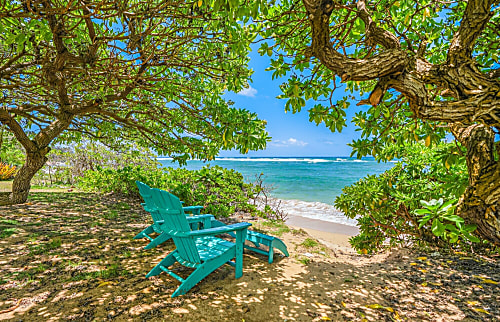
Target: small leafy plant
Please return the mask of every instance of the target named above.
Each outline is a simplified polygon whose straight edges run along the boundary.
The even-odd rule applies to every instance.
[[[451,243],[457,243],[460,238],[473,242],[479,242],[480,240],[471,234],[471,233],[477,229],[477,225],[464,224],[464,219],[454,214],[457,200],[455,199],[444,202],[442,198],[438,199],[439,200],[433,199],[429,201],[421,200],[420,202],[423,208],[415,210],[415,214],[422,217],[419,220],[419,229],[431,222],[431,228],[432,232],[435,236],[440,237]]]
[[[317,246],[320,244],[315,240],[310,238],[306,238],[301,244],[303,246],[307,248],[312,248]]]

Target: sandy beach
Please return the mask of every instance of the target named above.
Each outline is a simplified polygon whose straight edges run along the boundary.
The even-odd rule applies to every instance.
[[[312,236],[331,248],[332,247],[340,246],[350,248],[349,238],[358,234],[359,230],[357,227],[330,222],[299,216],[291,216],[286,220],[286,224],[297,229],[302,229]]]
[[[403,249],[371,255],[358,255],[348,244],[349,237],[357,232],[354,227],[291,216],[287,225],[267,222],[261,219],[253,221],[252,229],[281,238],[288,247],[289,257],[276,253],[272,264],[267,263],[267,257],[250,251],[244,252],[243,277],[234,279],[234,267],[223,265],[195,286],[184,296],[170,298],[180,282],[165,273],[146,280],[146,273],[176,247],[171,240],[152,250],[142,249],[149,241],[131,239],[137,232],[150,224],[150,218],[140,205],[118,197],[78,193],[38,193],[26,204],[0,208],[6,226],[20,221],[13,235],[0,239],[0,320],[24,321],[208,321],[431,321],[496,321],[500,318],[498,282],[500,278],[500,266],[498,261],[471,255],[420,252]],[[185,278],[192,270],[179,266],[175,272]]]

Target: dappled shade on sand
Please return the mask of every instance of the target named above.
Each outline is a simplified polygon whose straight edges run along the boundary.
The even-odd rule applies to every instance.
[[[479,320],[496,320],[500,318],[499,296],[500,266],[494,260],[461,254],[415,254],[403,250],[372,256],[357,255],[346,247],[328,248],[300,230],[256,223],[255,227],[270,234],[277,233],[289,245],[290,258],[276,257],[274,264],[268,264],[264,255],[246,252],[244,256],[243,277],[235,281],[233,268],[224,265],[204,279],[183,297],[170,299],[179,282],[165,274],[149,279],[144,275],[175,246],[171,241],[149,251],[143,251],[144,241],[133,239],[134,235],[150,223],[150,216],[141,209],[140,202],[112,196],[78,193],[32,193],[28,204],[0,208],[0,312],[0,319],[46,320],[161,319],[172,321],[213,321],[215,317],[236,321],[276,321],[286,319],[293,321],[331,321],[394,320],[417,320],[448,321],[468,319]],[[177,265],[175,273],[186,278],[192,270]]]

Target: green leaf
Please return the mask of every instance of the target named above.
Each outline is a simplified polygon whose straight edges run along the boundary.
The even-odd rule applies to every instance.
[[[450,243],[455,243],[457,242],[459,238],[458,234],[454,233],[450,233]]]
[[[477,229],[477,225],[473,224],[468,224],[462,229],[470,233],[476,230]]]
[[[459,222],[462,223],[464,222],[464,219],[456,215],[445,215],[440,218],[457,223]]]
[[[462,231],[463,236],[470,241],[473,242],[477,243],[480,242],[480,239],[472,235],[468,232],[466,231]]]
[[[422,215],[431,214],[431,213],[428,209],[422,208],[424,209],[416,209],[414,212],[418,215]]]
[[[434,219],[433,223],[432,224],[432,230],[433,234],[439,237],[440,236],[442,236],[445,231],[445,227],[438,219]]]

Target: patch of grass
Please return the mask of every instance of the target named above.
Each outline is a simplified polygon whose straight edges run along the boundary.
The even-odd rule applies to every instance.
[[[98,227],[99,226],[103,226],[103,223],[102,223],[97,220],[95,220],[89,223],[90,228]]]
[[[260,222],[261,226],[271,228],[270,233],[279,237],[286,233],[290,232],[290,228],[285,224],[281,222],[277,221],[262,221],[264,222]]]
[[[264,226],[272,228],[282,228],[287,227],[284,223],[276,221],[266,220],[268,221],[263,221],[260,223],[263,227]]]
[[[307,248],[312,248],[317,246],[320,244],[315,240],[310,238],[306,238],[300,245],[301,245]]]
[[[0,285],[6,284],[8,281],[3,279],[3,278],[0,277]]]
[[[311,261],[310,259],[306,257],[301,257],[303,258],[299,258],[298,261],[304,265],[308,265]]]
[[[281,228],[277,230],[272,232],[275,235],[279,237],[280,237],[285,233],[287,233],[291,230],[287,227],[285,228]]]
[[[9,219],[0,219],[0,224],[14,225],[18,225],[19,223],[18,221]]]
[[[118,211],[116,210],[112,210],[108,212],[103,215],[104,218],[109,220],[116,219],[118,216]]]
[[[76,267],[82,265],[82,261],[80,260],[77,262],[75,262],[71,260],[65,260],[59,265],[64,268],[64,267],[68,266],[72,267]]]
[[[303,229],[292,229],[291,232],[293,235],[307,235],[307,231],[306,233]]]
[[[113,206],[115,207],[113,208],[120,210],[130,210],[131,208],[130,204],[129,204],[125,202],[119,202]]]
[[[48,244],[47,248],[51,249],[55,249],[59,248],[62,244],[62,241],[60,237],[56,237],[56,238],[51,239]]]
[[[108,268],[103,270],[92,272],[83,273],[77,274],[70,279],[76,281],[90,279],[108,279],[115,278],[121,276],[128,276],[132,273],[125,269],[123,269],[117,264],[111,264]]]
[[[51,239],[48,243],[36,245],[32,247],[31,248],[30,246],[31,254],[36,255],[47,253],[52,250],[59,248],[62,244],[62,241],[60,237],[56,237],[56,238]]]
[[[40,235],[36,233],[32,233],[34,234],[30,234],[28,237],[28,242],[30,242],[31,243],[36,241],[38,236]]]
[[[36,267],[31,269],[30,271],[32,271],[34,273],[42,273],[49,269],[49,267],[45,265],[41,264],[40,264]]]
[[[7,238],[16,233],[17,229],[15,228],[5,228],[7,229],[3,229],[0,233],[0,238]]]
[[[23,271],[19,272],[15,278],[16,280],[21,281],[26,280],[30,281],[34,280],[34,273],[30,270],[26,270],[28,271]]]

